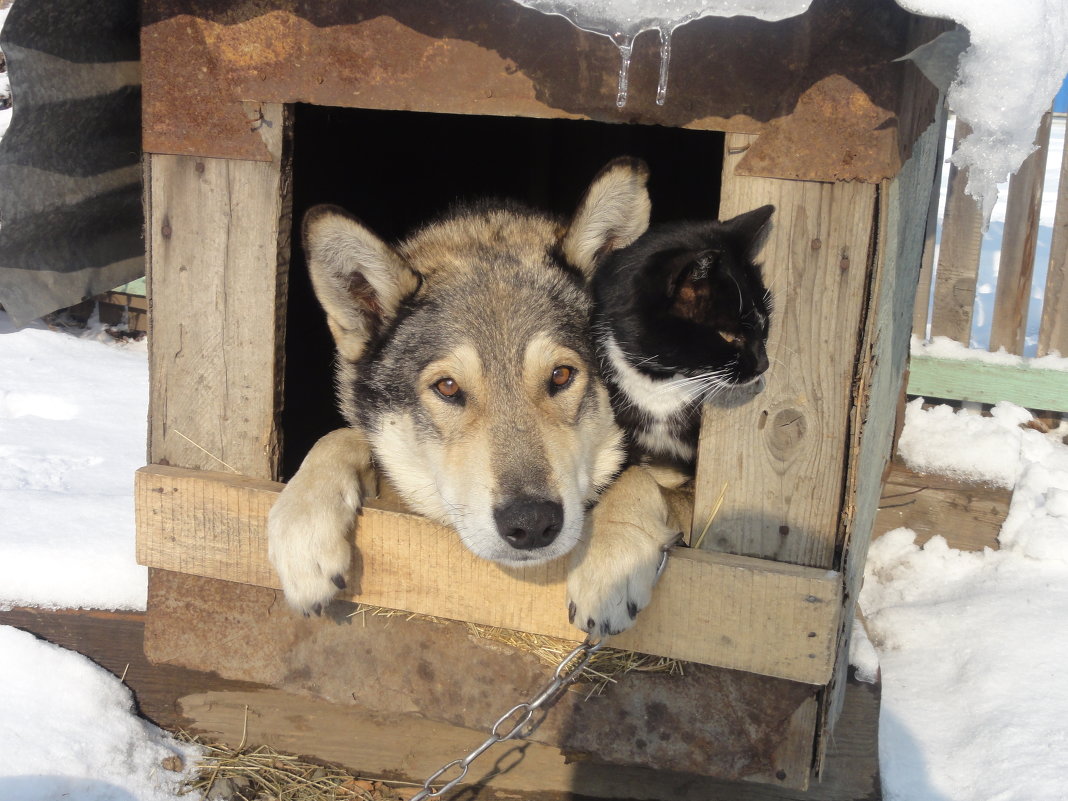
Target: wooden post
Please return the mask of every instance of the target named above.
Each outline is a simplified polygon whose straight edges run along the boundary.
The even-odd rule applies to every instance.
[[[970,340],[972,318],[982,239],[982,225],[981,212],[975,200],[965,192],[968,175],[954,164],[950,167],[946,203],[935,279],[931,331],[931,336],[946,336],[967,345]],[[953,146],[954,153],[961,140],[971,133],[971,127],[959,119],[956,123]]]
[[[847,440],[853,402],[852,393],[859,333],[863,328],[870,280],[873,226],[877,215],[877,185],[854,182],[822,183],[739,176],[733,170],[752,137],[745,135],[727,135],[720,214],[725,218],[770,202],[776,206],[772,231],[760,259],[775,303],[768,351],[772,362],[765,391],[752,402],[730,408],[709,407],[703,418],[693,530],[698,536],[708,528],[703,545],[710,549],[824,568],[833,566],[839,529]],[[720,493],[724,499],[714,520],[708,525]]]
[[[1063,356],[1068,356],[1068,136],[1066,136],[1059,179],[1058,197],[1051,246],[1051,253],[1045,288],[1042,319],[1040,328],[1037,354],[1041,356],[1057,351]]]
[[[267,162],[230,160],[147,153],[145,182],[150,316],[150,371],[149,462],[176,466],[227,471],[264,479],[277,479],[281,441],[278,417],[281,405],[290,226],[289,123],[284,106],[254,104],[248,125],[260,133],[274,160]]]
[[[934,259],[936,247],[936,237],[939,219],[942,173],[944,158],[944,149],[947,115],[943,104],[941,130],[938,140],[924,241],[924,248],[918,282],[913,321],[913,335],[926,339],[927,324],[932,291]]]
[[[989,350],[996,351],[1003,346],[1009,353],[1022,354],[1030,299],[1046,161],[1050,133],[1051,115],[1048,111],[1043,117],[1034,142],[1036,148],[1010,180],[1008,200],[989,345]]]

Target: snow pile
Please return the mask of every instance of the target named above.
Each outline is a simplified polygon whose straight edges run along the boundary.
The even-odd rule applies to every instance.
[[[53,801],[64,797],[84,801],[174,801],[180,782],[186,778],[199,750],[181,743],[135,715],[130,691],[109,673],[78,654],[52,645],[11,627],[0,627],[0,768],[0,798],[22,801]]]
[[[1063,754],[1068,741],[1063,722],[1068,706],[1068,683],[1063,680],[1063,666],[1068,660],[1068,638],[1063,633],[1068,614],[1068,447],[1056,438],[1015,426],[1028,412],[1004,403],[995,408],[995,418],[948,414],[946,406],[925,411],[915,402],[909,405],[903,439],[926,441],[928,450],[951,450],[959,464],[977,463],[968,473],[1011,476],[1005,484],[1015,487],[1009,513],[999,537],[1001,551],[965,552],[949,548],[944,538],[936,535],[921,550],[909,529],[897,529],[878,538],[870,548],[860,602],[881,666],[883,687],[880,733],[881,767],[887,801],[969,801],[994,797],[1003,801],[1051,801],[1063,799],[1068,770]],[[871,671],[862,642],[857,647],[857,661]]]
[[[1021,0],[1009,8],[1000,0],[896,0],[901,7],[916,14],[953,20],[967,28],[971,43],[961,56],[957,77],[948,90],[949,107],[974,128],[952,159],[970,172],[967,191],[981,202],[984,220],[988,219],[998,196],[997,184],[1016,171],[1030,152],[1042,113],[1048,110],[1068,70],[1068,3],[1063,0]],[[610,37],[620,49],[621,59],[617,105],[624,106],[627,95],[627,75],[634,36],[646,30],[659,30],[661,38],[661,73],[656,102],[665,103],[671,32],[681,25],[705,16],[749,16],[773,22],[806,12],[810,0],[515,0],[544,13],[563,16],[578,28]]]
[[[1068,704],[1068,685],[1062,674],[1068,657],[1068,637],[1062,636],[1068,615],[1068,559],[1038,561],[1012,549],[971,553],[948,548],[943,537],[932,538],[922,550],[915,545],[913,531],[898,529],[876,540],[871,548],[860,602],[881,661],[882,699],[879,745],[885,797],[888,801],[970,801],[995,798],[1001,801],[1062,801],[1068,776],[1064,719]],[[1062,557],[1068,548],[1068,523],[1062,520],[1060,534]]]
[[[952,161],[961,168],[970,170],[967,191],[981,202],[984,220],[989,220],[998,195],[997,184],[1015,172],[1033,149],[1033,140],[1043,113],[1048,111],[1068,71],[1068,3],[1063,0],[1023,0],[1008,7],[1002,0],[896,0],[901,7],[918,14],[954,20],[969,30],[971,46],[961,56],[958,75],[948,92],[949,107],[973,128],[973,133],[962,142]]]
[[[950,406],[937,406],[925,412],[922,398],[917,398],[906,405],[904,426],[898,445],[898,452],[909,468],[918,473],[937,473],[964,481],[981,482],[1007,488],[1013,487],[1022,467],[1021,451],[1025,443],[1049,439],[1038,431],[1020,428],[1033,418],[1028,411],[1011,403],[1003,402],[993,407],[990,419],[964,411],[954,411]]]
[[[120,344],[98,331],[82,337],[51,331],[38,324],[16,332],[6,315],[0,312],[0,605],[20,605],[144,609],[148,571],[134,562],[133,472],[145,463],[148,394],[147,349],[145,343]]]

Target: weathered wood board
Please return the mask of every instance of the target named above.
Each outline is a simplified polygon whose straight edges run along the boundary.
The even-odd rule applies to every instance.
[[[991,324],[989,349],[994,352],[1003,347],[1010,353],[1022,354],[1023,350],[1038,234],[1039,220],[1051,126],[1051,113],[1047,112],[1043,117],[1034,141],[1035,148],[1009,181],[1008,197]]]
[[[963,342],[969,342],[982,239],[982,214],[975,199],[965,193],[969,173],[952,164],[949,171],[947,195],[943,223],[944,234],[940,245],[933,294],[931,336],[945,336]],[[971,131],[971,127],[958,119],[954,133],[953,150]]]
[[[392,720],[417,713],[427,719],[487,731],[506,709],[531,696],[548,681],[554,668],[526,647],[503,641],[496,630],[479,630],[466,623],[362,611],[350,603],[336,602],[324,616],[305,618],[289,610],[277,590],[155,570],[145,634],[145,650],[152,661],[213,670],[221,676],[257,682],[345,706],[356,706]],[[676,672],[625,673],[603,688],[585,681],[563,696],[528,740],[558,747],[575,758],[763,782],[801,788],[808,782],[816,708],[815,686],[689,663]]]
[[[840,576],[833,572],[729,555],[675,549],[653,600],[632,630],[611,639],[616,647],[817,684],[827,681],[833,660],[840,601]],[[518,573],[467,553],[449,530],[407,513],[366,507],[357,526],[358,555],[349,582],[352,599],[379,606],[576,640],[582,634],[567,622],[564,587],[566,565],[562,561]],[[147,566],[267,587],[280,587],[267,558],[265,516],[282,485],[223,474],[150,466],[137,473],[138,561]],[[477,592],[456,592],[456,587],[478,588]]]
[[[1068,356],[1068,137],[1066,137],[1062,158],[1058,186],[1058,196],[1050,248],[1050,257],[1044,294],[1043,314],[1040,327],[1037,354],[1041,356],[1057,351],[1063,356]]]
[[[705,548],[803,565],[831,568],[839,534],[846,451],[854,400],[852,392],[859,333],[863,328],[869,283],[878,187],[857,183],[816,183],[738,176],[734,167],[750,145],[753,137],[733,134],[727,137],[720,216],[726,218],[770,202],[776,206],[770,236],[759,257],[775,305],[768,348],[772,364],[764,391],[749,403],[708,406],[703,418],[694,514],[695,537],[704,530],[722,492],[723,500],[705,538]]]
[[[240,742],[267,744],[290,753],[307,754],[346,765],[359,776],[420,782],[443,764],[484,740],[484,732],[405,714],[384,718],[355,706],[341,705],[249,682],[224,679],[212,673],[147,662],[143,652],[145,614],[83,610],[15,609],[0,611],[0,625],[11,625],[83,654],[118,677],[132,690],[140,713],[157,724],[237,746]],[[471,769],[480,801],[514,801],[518,793],[532,801],[566,801],[575,795],[672,801],[705,801],[728,798],[738,801],[876,801],[880,798],[877,747],[879,686],[850,682],[844,713],[828,758],[824,781],[806,791],[749,782],[729,782],[691,774],[574,760],[554,747],[529,741],[496,747]]]
[[[942,476],[917,474],[898,462],[894,462],[884,486],[874,530],[875,538],[899,527],[909,528],[917,534],[916,542],[922,545],[934,535],[943,536],[951,547],[966,550],[997,549],[999,531],[1008,513],[1012,491],[956,481]]]
[[[1061,412],[1068,412],[1068,372],[1035,367],[1028,364],[1010,365],[990,364],[972,360],[947,359],[920,355],[911,358],[908,394],[933,399],[940,398],[992,404],[1001,401],[1010,401],[1025,408]]]
[[[148,259],[150,392],[149,447],[150,461],[275,478],[282,438],[278,427],[290,234],[287,112],[280,106],[250,104],[248,127],[259,134],[274,161],[254,162],[149,154],[145,162]]]

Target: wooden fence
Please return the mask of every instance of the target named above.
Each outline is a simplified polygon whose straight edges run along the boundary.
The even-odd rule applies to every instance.
[[[914,313],[914,333],[921,338],[943,336],[968,345],[971,339],[983,236],[981,213],[975,201],[965,193],[968,172],[950,164],[940,243],[936,248],[935,235],[942,175],[937,173],[932,191],[924,258]],[[1010,181],[990,328],[989,350],[1003,348],[1009,353],[1023,356],[1029,303],[1031,297],[1040,212],[1053,114],[1046,113],[1035,139],[1036,149]],[[1007,399],[1032,409],[1068,412],[1068,372],[1046,369],[1028,364],[1008,365],[952,360],[914,353],[907,392],[912,395],[988,403]],[[1066,145],[1061,169],[1036,353],[1041,356],[1057,352],[1068,358],[1068,149]],[[954,150],[971,129],[958,120],[952,145]],[[943,166],[949,162],[944,152],[938,160]]]

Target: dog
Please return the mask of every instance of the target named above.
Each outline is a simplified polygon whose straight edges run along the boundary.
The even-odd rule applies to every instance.
[[[626,455],[594,351],[590,281],[603,255],[631,243],[649,227],[648,169],[640,161],[620,158],[598,173],[567,224],[516,204],[485,202],[459,207],[392,248],[342,209],[323,205],[310,210],[303,221],[303,240],[311,277],[337,348],[336,382],[339,405],[349,427],[325,435],[313,448],[272,507],[268,521],[269,554],[289,603],[300,612],[317,614],[345,584],[351,561],[349,536],[364,498],[375,495],[378,468],[413,511],[454,528],[463,544],[478,556],[511,566],[533,565],[569,555],[568,612],[575,625],[602,636],[625,630],[649,601],[662,554],[680,535],[654,480],[638,467],[619,475]]]

